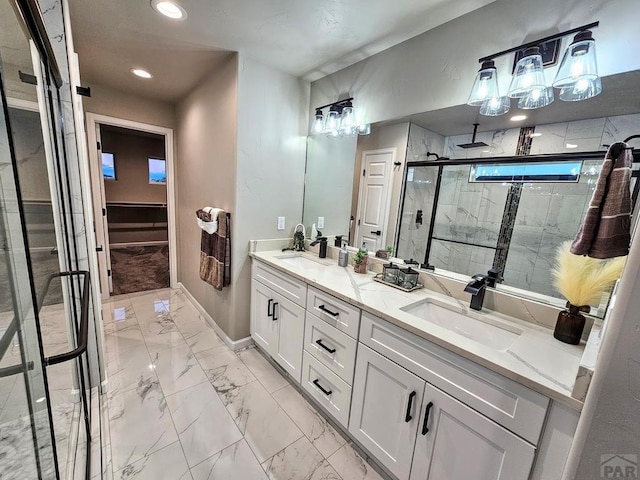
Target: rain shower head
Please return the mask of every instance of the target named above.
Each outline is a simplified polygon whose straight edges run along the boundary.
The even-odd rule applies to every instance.
[[[482,147],[486,147],[490,145],[483,142],[476,142],[476,137],[477,129],[479,125],[478,123],[473,123],[474,127],[473,132],[471,143],[461,144],[457,145],[458,147],[466,149]]]

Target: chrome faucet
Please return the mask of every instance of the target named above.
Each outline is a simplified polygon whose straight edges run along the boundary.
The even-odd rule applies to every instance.
[[[482,309],[483,302],[487,284],[488,275],[481,274],[477,274],[472,277],[472,279],[466,286],[464,291],[472,294],[470,305],[470,308],[479,311]]]

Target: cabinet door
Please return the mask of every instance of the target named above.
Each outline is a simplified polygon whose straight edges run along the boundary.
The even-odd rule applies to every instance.
[[[359,343],[357,354],[356,371],[354,379],[349,431],[372,455],[400,480],[407,480],[409,476],[416,437],[425,382],[416,376],[365,346]]]
[[[273,357],[277,353],[279,330],[279,323],[273,320],[272,316],[273,304],[277,301],[275,293],[271,289],[252,279],[251,302],[251,335],[255,342]]]
[[[462,479],[485,480],[528,480],[536,449],[527,442],[433,386],[427,383],[425,389],[418,436],[415,447],[411,476],[411,480],[441,480]]]
[[[301,380],[302,361],[304,338],[305,310],[291,301],[280,295],[275,295],[275,301],[272,308],[272,323],[277,324],[279,329],[278,334],[277,348],[272,356],[299,384]]]

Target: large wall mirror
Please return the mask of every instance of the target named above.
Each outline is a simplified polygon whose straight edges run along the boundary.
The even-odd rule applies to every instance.
[[[608,144],[640,134],[640,100],[635,93],[640,89],[640,71],[602,78],[603,94],[583,102],[557,102],[538,110],[514,110],[500,117],[480,117],[476,108],[463,105],[373,124],[369,135],[339,138],[317,135],[309,137],[308,146],[303,221],[309,232],[314,223],[324,236],[344,235],[350,246],[358,247],[364,243],[370,252],[392,246],[396,257],[434,266],[436,273],[463,278],[496,266],[503,271],[504,281],[499,287],[514,293],[561,306],[565,302],[552,286],[551,272],[557,247],[563,242],[575,238],[594,190]],[[487,178],[487,168],[506,174],[527,165],[533,165],[542,174],[511,180],[507,178]],[[558,176],[557,168],[573,170],[574,175]],[[473,123],[480,123],[476,137],[472,139]],[[630,145],[640,150],[640,139],[632,139]],[[526,120],[511,120],[516,115],[527,115]],[[545,178],[544,171],[557,174]]]

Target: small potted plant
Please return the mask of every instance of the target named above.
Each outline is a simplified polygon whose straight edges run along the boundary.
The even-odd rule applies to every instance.
[[[559,313],[553,336],[562,342],[577,345],[580,341],[585,324],[585,317],[581,314],[590,312],[590,305],[599,302],[604,294],[609,290],[622,273],[626,257],[620,257],[607,261],[572,254],[570,250],[571,242],[565,242],[558,248],[556,256],[556,264],[552,271],[553,282],[555,287],[567,300],[566,309]]]
[[[356,254],[353,258],[354,264],[354,271],[357,273],[367,273],[368,251],[364,248],[360,248]]]
[[[394,250],[393,246],[389,245],[384,250],[382,249],[377,251],[375,255],[377,258],[388,259],[392,256]]]

